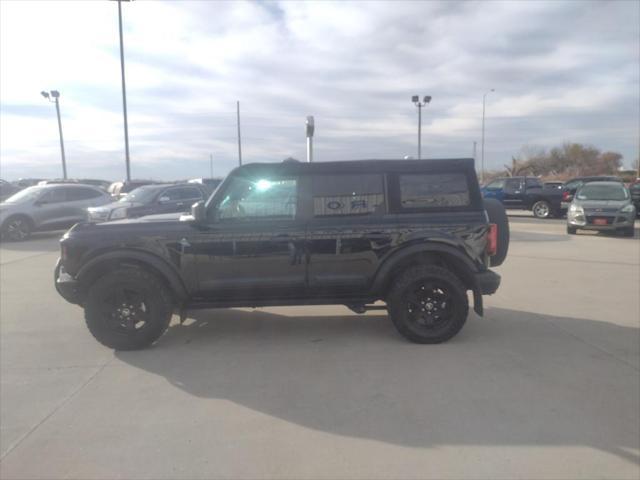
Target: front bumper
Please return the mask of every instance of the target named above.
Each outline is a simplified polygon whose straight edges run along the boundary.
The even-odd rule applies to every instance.
[[[569,216],[567,220],[569,226],[586,230],[610,231],[622,228],[634,227],[635,215],[619,214],[615,216],[589,215],[584,216],[582,215],[575,217]],[[594,222],[595,218],[606,218],[607,224],[603,225],[595,224]]]
[[[496,292],[499,287],[501,280],[501,276],[491,270],[487,270],[475,274],[476,282],[478,286],[479,292],[482,295],[490,295]]]
[[[79,304],[81,303],[79,290],[77,281],[72,276],[65,272],[60,259],[59,258],[54,271],[54,284],[57,292],[67,301],[74,304]]]

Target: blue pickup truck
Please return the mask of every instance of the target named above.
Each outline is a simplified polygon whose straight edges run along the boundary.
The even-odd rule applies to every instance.
[[[542,218],[561,217],[564,212],[561,205],[563,189],[552,185],[544,185],[537,177],[526,177],[508,177],[495,179],[480,189],[484,198],[493,198],[499,201],[508,209],[531,210],[536,218]]]

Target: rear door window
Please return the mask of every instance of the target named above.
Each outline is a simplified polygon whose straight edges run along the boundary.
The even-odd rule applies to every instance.
[[[67,189],[67,199],[70,201],[76,201],[85,200],[89,199],[96,198],[103,195],[101,193],[93,189],[87,188],[75,188],[71,189]]]
[[[196,187],[183,187],[180,191],[181,199],[186,200],[194,200],[194,201],[202,199],[202,194],[200,190]]]
[[[518,192],[521,188],[521,180],[519,179],[507,179],[505,183],[504,191],[511,194],[518,193]]]
[[[384,213],[385,207],[384,183],[382,174],[357,174],[329,175],[313,175],[312,180],[313,212],[314,217],[369,215],[377,213]]]
[[[464,173],[422,173],[418,174],[398,174],[400,207],[403,211],[459,207],[465,207],[470,205],[470,198],[467,177]]]

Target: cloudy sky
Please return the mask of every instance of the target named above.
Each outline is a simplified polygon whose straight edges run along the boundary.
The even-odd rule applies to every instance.
[[[480,149],[483,92],[496,88],[487,98],[485,162],[488,168],[498,168],[528,145],[550,148],[566,141],[590,143],[602,149],[619,151],[628,165],[638,156],[640,123],[640,8],[638,2],[553,1],[473,2],[240,2],[189,1],[165,2],[138,0],[123,6],[132,177],[163,179],[208,176],[210,153],[214,157],[214,174],[223,175],[237,163],[235,101],[241,102],[244,161],[279,161],[288,156],[305,159],[304,119],[310,113],[316,117],[315,157],[318,161],[363,158],[398,158],[417,153],[417,110],[409,100],[412,94],[432,95],[433,101],[423,112],[423,157],[471,157],[474,140]],[[60,154],[54,106],[40,97],[40,90],[59,89],[69,176],[120,179],[125,176],[117,10],[115,1],[0,1],[0,175],[4,178],[61,176]]]

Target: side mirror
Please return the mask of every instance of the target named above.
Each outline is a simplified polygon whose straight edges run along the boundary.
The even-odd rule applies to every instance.
[[[161,204],[165,204],[169,202],[170,202],[170,197],[165,196],[161,196],[158,200],[158,203]]]
[[[203,201],[198,201],[191,206],[191,215],[193,218],[195,223],[198,224],[204,223],[206,219],[206,215],[205,202]]]

